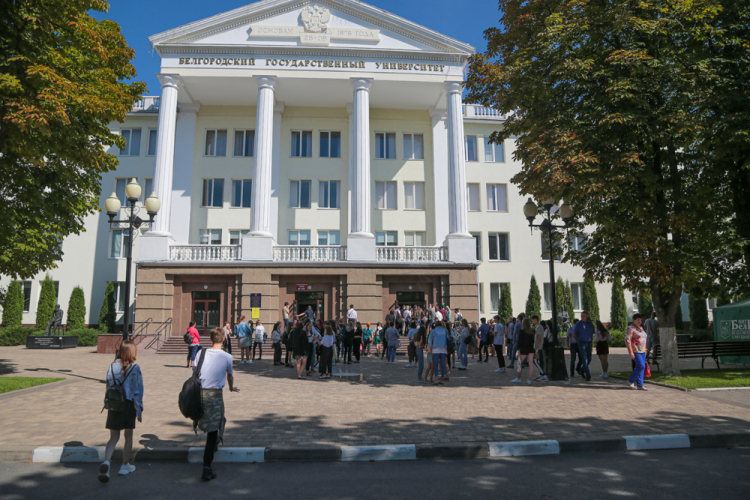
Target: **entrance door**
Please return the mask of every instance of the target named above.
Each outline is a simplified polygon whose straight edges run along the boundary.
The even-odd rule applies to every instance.
[[[297,301],[297,314],[301,314],[307,310],[309,306],[315,313],[315,318],[326,320],[324,316],[324,292],[295,292],[295,298]]]
[[[396,292],[396,298],[400,306],[403,308],[403,306],[409,306],[411,310],[417,305],[426,310],[425,293],[426,292],[419,291],[415,292]]]
[[[220,292],[193,292],[193,305],[192,309],[193,313],[193,320],[196,323],[195,328],[203,335],[208,335],[211,329],[220,326],[221,322],[220,305]]]

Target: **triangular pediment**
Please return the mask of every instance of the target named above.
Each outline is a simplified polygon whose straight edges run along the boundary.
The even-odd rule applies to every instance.
[[[309,1],[289,0],[265,0],[161,33],[150,37],[151,44],[158,50],[165,46],[200,47],[251,47],[292,48],[305,46],[363,50],[442,53],[468,56],[474,52],[473,47],[370,5],[354,0]]]

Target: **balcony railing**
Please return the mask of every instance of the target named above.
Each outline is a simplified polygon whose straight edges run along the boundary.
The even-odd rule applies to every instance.
[[[500,111],[494,108],[482,106],[481,105],[465,104],[463,107],[463,112],[464,118],[488,120],[502,120],[506,117]]]
[[[160,96],[142,96],[142,98],[134,103],[131,112],[158,112],[159,106]]]
[[[273,248],[273,260],[281,262],[334,262],[346,260],[346,246],[318,246],[296,245],[280,245]]]
[[[448,260],[448,253],[446,247],[418,247],[414,246],[404,247],[398,247],[376,246],[377,253],[376,258],[378,262],[443,262]]]
[[[170,260],[175,261],[229,261],[241,259],[241,245],[198,245],[178,245],[170,247]]]

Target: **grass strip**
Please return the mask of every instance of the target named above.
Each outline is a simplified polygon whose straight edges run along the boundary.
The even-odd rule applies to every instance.
[[[22,389],[38,386],[66,379],[62,378],[25,377],[2,376],[0,379],[0,394]]]
[[[708,369],[699,369],[681,370],[681,377],[666,376],[652,368],[652,376],[644,380],[682,387],[688,389],[718,388],[731,387],[750,387],[750,369],[724,369],[720,370]],[[632,372],[612,372],[612,375],[617,375],[626,377],[630,376]]]

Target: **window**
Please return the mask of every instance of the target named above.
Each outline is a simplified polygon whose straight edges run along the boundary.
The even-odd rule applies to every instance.
[[[140,150],[141,128],[138,129],[122,129],[120,132],[121,136],[125,138],[126,142],[125,148],[120,150],[120,156],[139,156]]]
[[[479,312],[484,314],[484,310],[483,297],[484,299],[483,283],[479,283],[478,292],[479,290]]]
[[[121,282],[113,282],[114,287],[116,310],[117,313],[121,313],[124,312],[125,306],[125,283]]]
[[[396,133],[375,133],[375,159],[396,159]]]
[[[424,159],[424,150],[423,145],[424,143],[423,134],[403,134],[403,143],[404,159],[420,160]]]
[[[574,312],[580,312],[583,310],[582,299],[583,283],[571,283],[570,286],[572,294]]]
[[[144,200],[150,196],[154,191],[153,186],[153,179],[151,178],[148,178],[144,179],[144,191],[143,196]]]
[[[157,147],[157,129],[149,129],[148,132],[149,136],[148,137],[148,143],[147,156],[155,156]]]
[[[226,156],[227,130],[223,129],[224,130],[207,130],[206,133],[205,156]]]
[[[507,186],[504,184],[487,184],[486,188],[487,194],[487,211],[497,211],[506,212],[508,211],[507,202]]]
[[[216,207],[221,208],[223,205],[223,189],[224,179],[203,179],[203,188],[202,207]]]
[[[424,182],[404,182],[405,202],[405,209],[414,210],[424,210]]]
[[[250,232],[249,230],[230,230],[230,238],[229,245],[240,245],[242,242],[242,237]]]
[[[474,162],[478,161],[477,144],[477,136],[469,135],[465,136],[466,156],[466,161],[470,161]]]
[[[222,241],[222,229],[201,229],[199,233],[199,244],[206,245],[210,244],[213,245],[221,245]]]
[[[58,303],[59,295],[59,281],[53,281],[53,283],[55,291],[55,301],[56,305]],[[41,291],[41,287],[43,283],[43,281],[40,281],[40,293]]]
[[[288,232],[288,245],[305,245],[309,246],[311,243],[311,230],[294,230]]]
[[[318,231],[318,245],[323,246],[333,246],[340,245],[340,231]]]
[[[422,232],[406,231],[405,234],[405,246],[426,246],[426,232]]]
[[[291,155],[293,157],[312,157],[312,131],[291,131],[292,136]]]
[[[375,233],[376,239],[376,246],[397,246],[398,236],[396,231],[381,231]]]
[[[129,231],[126,229],[116,229],[111,231],[111,235],[110,258],[127,258],[127,250],[129,247]]]
[[[544,304],[545,312],[552,312],[552,288],[550,283],[544,283]]]
[[[236,179],[232,181],[232,194],[231,207],[249,208],[251,207],[252,187],[252,179]]]
[[[586,238],[587,236],[584,234],[580,235],[569,235],[569,243],[571,251],[583,251],[585,246]]]
[[[490,144],[489,137],[485,137],[484,140],[485,158],[485,162],[504,162],[504,152],[503,143],[497,144]]]
[[[631,301],[632,299],[633,308],[633,312],[635,313],[639,311],[639,296],[637,290],[633,291],[632,290]]]
[[[318,204],[319,208],[338,209],[340,208],[339,196],[340,190],[340,181],[330,180],[332,181],[319,181],[319,202]]]
[[[467,192],[468,210],[473,211],[480,212],[480,185],[472,183],[473,184],[467,184]]]
[[[472,234],[475,240],[476,248],[476,259],[479,261],[483,260],[482,259],[482,255],[481,238],[481,234]]]
[[[127,184],[131,181],[131,178],[118,178],[114,180],[116,184],[115,187],[115,193],[117,197],[120,201],[122,207],[127,206],[126,192],[126,188]]]
[[[710,312],[711,311],[717,307],[717,299],[713,298],[709,299],[707,299],[707,308]]]
[[[541,234],[542,248],[542,261],[549,261],[548,238],[546,234]],[[560,242],[558,237],[555,242],[554,249],[554,253],[555,261],[560,262],[562,259],[562,250]]]
[[[383,210],[387,209],[389,210],[393,210],[397,209],[397,187],[395,181],[389,181],[385,182],[376,182],[376,208]]]
[[[31,297],[31,293],[32,281],[23,281],[22,284],[23,293],[24,297],[24,301],[23,312],[30,312]]]
[[[330,132],[320,132],[320,146],[319,157],[341,158],[341,132],[336,132],[332,131]]]
[[[254,157],[254,148],[255,130],[235,130],[234,149],[233,155],[236,157]]]
[[[290,208],[310,208],[311,190],[311,180],[292,180],[290,183]]]
[[[500,261],[509,261],[509,252],[508,239],[509,237],[507,233],[490,233],[488,237],[489,239],[489,260]]]
[[[499,312],[499,308],[503,283],[490,283],[491,307],[491,313],[495,313]]]

